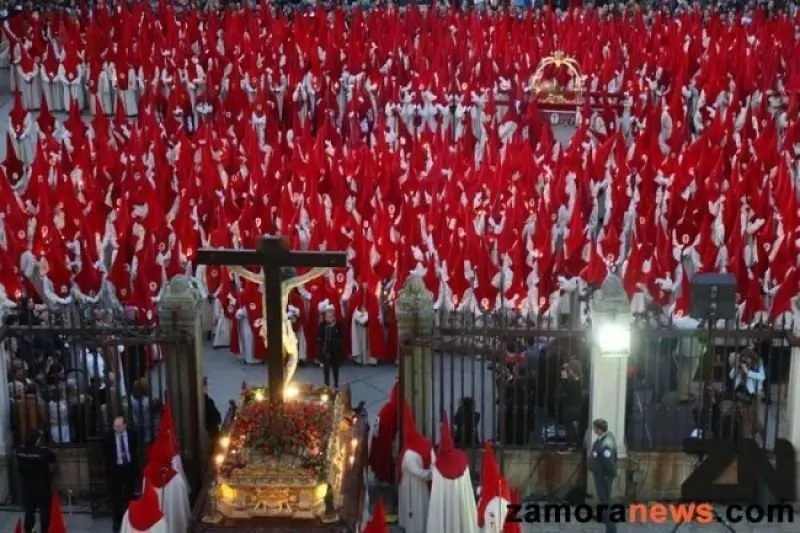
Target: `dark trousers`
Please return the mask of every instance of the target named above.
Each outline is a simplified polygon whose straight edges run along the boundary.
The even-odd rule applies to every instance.
[[[599,504],[606,507],[602,516],[602,520],[605,525],[605,529],[606,533],[616,533],[617,529],[616,525],[610,518],[610,513],[607,509],[611,502],[611,494],[614,478],[597,473],[593,473],[597,499]]]
[[[25,533],[31,533],[35,524],[35,514],[38,509],[40,521],[40,532],[47,533],[50,521],[51,501],[51,488],[49,485],[44,487],[39,486],[35,486],[28,488],[24,486],[22,490],[24,515],[24,527]]]
[[[109,482],[109,491],[112,514],[112,528],[114,532],[118,532],[121,527],[123,517],[127,509],[129,502],[134,498],[137,491],[136,483],[137,481],[137,474],[132,464],[114,467],[110,473]]]
[[[333,378],[333,387],[338,389],[339,385],[339,369],[340,365],[339,361],[329,359],[323,361],[324,385],[330,387],[331,385],[331,373]]]

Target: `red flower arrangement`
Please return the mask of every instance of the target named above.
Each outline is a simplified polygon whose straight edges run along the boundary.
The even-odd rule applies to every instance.
[[[326,449],[333,427],[331,406],[327,403],[302,400],[276,403],[267,400],[259,402],[251,401],[242,406],[232,425],[232,443],[237,443],[238,447],[245,448],[278,458],[289,456],[296,460],[298,466],[310,471],[315,477],[321,475],[326,462]],[[245,466],[241,461],[241,454],[238,454],[240,463],[227,465],[230,469]]]

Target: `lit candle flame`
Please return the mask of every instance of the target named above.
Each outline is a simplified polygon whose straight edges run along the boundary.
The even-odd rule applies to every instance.
[[[328,394],[322,394],[321,397],[321,401],[326,403],[329,401],[329,397]]]
[[[256,391],[255,396],[254,394],[255,401],[260,402],[264,401],[265,398],[263,392],[259,391]]]
[[[352,467],[354,465],[355,461],[355,456],[353,455],[352,454],[349,458],[349,465]]]
[[[358,439],[354,438],[351,441],[351,448],[355,453],[355,451],[358,447]]]
[[[288,385],[284,390],[284,399],[288,400],[296,398],[299,396],[299,390],[296,386],[292,385]]]
[[[230,445],[230,437],[228,436],[224,436],[220,438],[219,443],[220,447],[224,450],[227,450]]]
[[[225,457],[223,454],[219,454],[215,456],[215,463],[217,467],[221,466],[224,463]]]

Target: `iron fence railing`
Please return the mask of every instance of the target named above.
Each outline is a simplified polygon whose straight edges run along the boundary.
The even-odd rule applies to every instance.
[[[417,422],[438,442],[438,424],[443,412],[450,416],[458,446],[477,451],[483,441],[490,440],[503,449],[579,449],[584,445],[589,413],[592,340],[590,326],[567,320],[533,320],[515,312],[496,314],[449,313],[437,315],[432,332],[412,335],[401,347],[401,371],[408,379],[421,374],[430,420]],[[630,451],[680,451],[686,437],[699,434],[705,437],[752,438],[769,450],[785,430],[787,388],[792,337],[789,332],[767,328],[741,329],[732,326],[710,329],[699,321],[668,320],[656,327],[644,316],[631,323],[631,349],[628,358],[625,441]],[[406,398],[412,405],[421,398]]]
[[[34,428],[43,432],[46,445],[71,461],[77,467],[69,469],[69,479],[60,480],[69,487],[75,506],[88,506],[94,514],[107,510],[107,482],[103,442],[105,434],[111,430],[115,417],[122,416],[140,439],[139,464],[145,465],[145,450],[156,434],[169,381],[163,360],[174,358],[178,365],[185,360],[186,372],[194,353],[194,340],[188,333],[138,326],[134,315],[121,310],[114,312],[91,305],[75,305],[51,307],[33,307],[22,301],[18,312],[5,318],[5,325],[0,333],[0,351],[7,366],[9,418],[13,446],[18,446]],[[18,479],[12,466],[10,470],[11,503],[19,503]],[[178,428],[184,442],[191,446],[199,440]]]

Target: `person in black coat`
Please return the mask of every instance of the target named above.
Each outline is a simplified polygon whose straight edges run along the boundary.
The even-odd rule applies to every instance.
[[[139,475],[138,454],[138,439],[136,433],[128,427],[126,420],[122,417],[116,417],[113,423],[113,429],[105,434],[104,441],[104,454],[107,464],[107,471],[112,511],[112,528],[115,533],[120,531],[122,520],[128,504],[135,496],[137,492],[137,483]]]
[[[205,406],[205,426],[213,449],[220,434],[220,427],[222,423],[222,419],[221,414],[212,398],[208,395],[208,377],[203,377],[203,387]]]
[[[331,374],[333,375],[333,384],[334,388],[338,388],[339,384],[339,368],[343,360],[343,337],[341,324],[336,319],[335,309],[331,306],[325,311],[325,317],[318,330],[317,340],[319,347],[320,359],[323,365],[324,379],[325,386],[330,386]]]
[[[52,451],[43,446],[43,434],[37,429],[32,429],[28,435],[24,444],[16,450],[16,459],[20,475],[24,516],[24,529],[26,533],[31,533],[34,527],[36,510],[40,515],[40,530],[47,533],[50,521],[50,510],[54,471],[56,458]]]

